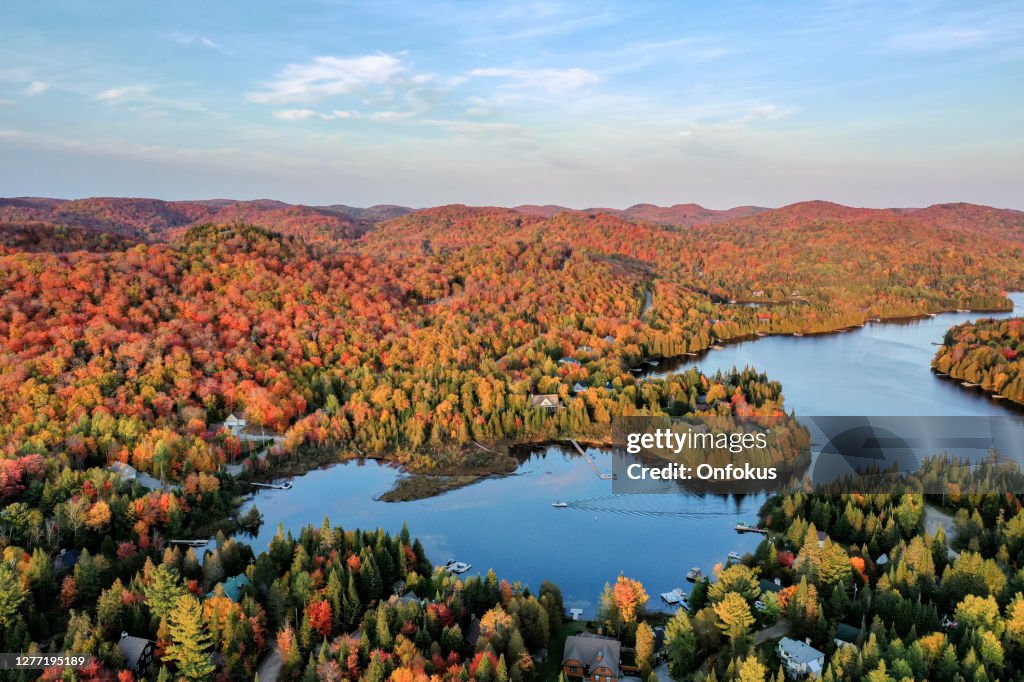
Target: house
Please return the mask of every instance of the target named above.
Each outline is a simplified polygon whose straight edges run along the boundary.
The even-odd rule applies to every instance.
[[[845,623],[841,623],[836,626],[834,641],[837,647],[840,647],[849,645],[856,646],[861,636],[861,631],[858,627]]]
[[[621,677],[620,664],[621,644],[616,638],[584,633],[583,634],[571,636],[566,639],[561,668],[568,678],[586,680],[590,682],[619,682]]]
[[[130,670],[137,676],[144,676],[148,671],[152,663],[155,645],[152,641],[139,637],[131,636],[126,632],[122,632],[118,643],[118,647],[126,662],[126,668]]]
[[[233,435],[237,436],[245,429],[248,424],[247,420],[241,414],[234,412],[227,417],[223,423],[223,427],[228,429]]]
[[[778,643],[777,648],[779,656],[789,675],[798,678],[804,678],[808,676],[820,677],[824,666],[825,654],[812,647],[806,642],[783,637]]]
[[[252,588],[251,583],[245,574],[239,574],[229,578],[223,582],[216,585],[213,590],[206,594],[206,598],[216,597],[217,587],[221,587],[225,596],[235,602],[239,602],[241,598],[243,588]]]
[[[762,578],[759,582],[760,589],[762,594],[769,593],[777,593],[782,590],[781,583],[778,579],[771,581]]]
[[[571,357],[565,356],[558,360],[558,364],[562,365],[581,366],[581,362]]]
[[[580,393],[584,392],[589,388],[587,384],[583,382],[577,382],[573,385],[572,389],[574,393]]]
[[[128,482],[134,481],[138,477],[138,472],[135,468],[128,464],[120,461],[115,461],[107,467],[107,470],[117,474],[121,481]]]
[[[877,557],[875,561],[877,566],[883,566],[888,564],[889,560],[888,555],[884,553]]]
[[[475,616],[473,616],[467,629],[464,639],[471,647],[475,647],[478,640],[479,640],[481,633],[481,627],[480,620]]]
[[[553,411],[561,407],[559,395],[555,394],[535,394],[530,396],[531,407],[536,408],[540,408]]]
[[[393,606],[399,604],[403,606],[417,605],[421,602],[415,592],[411,591],[401,596],[393,595],[388,599],[388,603]]]
[[[107,470],[117,474],[120,480],[124,482],[139,484],[141,487],[153,490],[163,489],[164,485],[160,480],[148,474],[139,472],[132,466],[123,462],[117,461],[108,466]]]
[[[65,571],[69,572],[72,571],[79,560],[80,556],[80,551],[76,549],[61,549],[59,555],[53,560],[53,568],[58,574]]]
[[[823,548],[826,540],[828,539],[827,533],[823,531],[817,531],[817,535],[818,543],[819,548]]]
[[[614,344],[616,340],[615,336],[607,335],[603,337],[603,341],[610,344]]]

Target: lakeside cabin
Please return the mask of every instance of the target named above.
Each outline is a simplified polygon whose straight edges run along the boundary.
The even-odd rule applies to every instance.
[[[619,682],[622,676],[620,668],[621,650],[621,643],[615,638],[587,633],[570,636],[566,639],[562,664],[562,670],[569,679],[591,682]]]
[[[220,587],[227,598],[236,603],[240,601],[243,592],[243,588],[252,588],[251,582],[245,574],[239,574],[229,578],[223,582],[217,584],[205,597],[210,598],[216,596],[218,587]]]
[[[561,407],[561,402],[558,394],[531,394],[530,399],[531,407],[541,409],[545,409],[549,411],[554,411]]]

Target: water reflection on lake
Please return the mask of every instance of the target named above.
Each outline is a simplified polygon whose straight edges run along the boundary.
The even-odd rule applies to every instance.
[[[320,525],[324,516],[347,528],[383,528],[396,533],[405,521],[436,564],[453,558],[473,564],[471,574],[493,568],[503,579],[524,581],[537,590],[542,579],[552,580],[562,588],[567,607],[579,607],[592,616],[603,585],[621,573],[640,579],[649,590],[651,607],[663,607],[657,595],[680,585],[689,590],[683,576],[692,565],[707,573],[731,551],[753,551],[761,536],[736,534],[733,528],[738,520],[753,520],[766,495],[727,498],[687,494],[611,495],[611,481],[599,479],[581,458],[559,447],[550,447],[529,456],[514,476],[491,479],[423,501],[383,503],[375,499],[392,487],[399,473],[393,468],[372,462],[338,465],[296,477],[291,491],[262,491],[254,498],[266,521],[253,546],[264,549],[280,524],[294,532],[306,524]],[[1006,415],[1006,408],[986,397],[934,376],[929,369],[930,360],[947,327],[982,315],[956,313],[902,323],[871,325],[841,334],[807,337],[767,337],[712,352],[692,363],[706,373],[751,364],[783,384],[787,407],[803,415]],[[611,471],[611,452],[589,451],[602,471]],[[1024,294],[1013,294],[1020,315]],[[554,501],[570,502],[568,509],[552,508]],[[1005,317],[1011,313],[984,316]]]

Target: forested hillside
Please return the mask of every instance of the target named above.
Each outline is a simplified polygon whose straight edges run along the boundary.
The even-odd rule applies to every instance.
[[[71,216],[80,227],[32,225],[40,240],[27,239],[23,223],[2,228],[7,242],[0,269],[5,286],[0,296],[0,446],[7,457],[34,453],[130,463],[141,470],[176,476],[213,469],[238,455],[239,445],[214,426],[235,410],[260,427],[285,434],[287,451],[308,447],[389,457],[427,469],[443,465],[470,442],[523,442],[570,434],[601,439],[611,415],[683,413],[707,404],[714,410],[777,413],[781,408],[780,387],[754,371],[709,378],[690,372],[651,381],[634,371],[642,360],[674,357],[754,334],[827,332],[879,317],[913,315],[962,307],[1001,308],[1010,304],[1001,292],[1024,280],[1024,214],[965,206],[927,209],[908,215],[812,202],[682,231],[603,214],[563,213],[547,219],[503,209],[450,206],[419,211],[363,229],[316,223],[325,211],[265,202],[154,202],[146,200],[8,201],[4,211]],[[531,407],[531,395],[557,394],[562,408],[549,412]],[[213,216],[230,224],[186,227],[184,223]],[[270,228],[247,226],[234,220],[263,220]]]
[[[943,344],[938,350],[932,362],[935,371],[972,384],[978,384],[983,390],[1020,404],[1024,404],[1024,323],[1022,318],[1001,319],[984,319],[958,325],[947,331]]]

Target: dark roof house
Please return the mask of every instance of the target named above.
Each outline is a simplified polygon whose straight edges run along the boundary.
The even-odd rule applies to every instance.
[[[126,632],[122,632],[118,647],[126,662],[126,667],[138,675],[145,675],[153,661],[154,642],[140,637],[131,636]]]
[[[617,682],[621,676],[620,666],[621,644],[617,639],[588,633],[571,636],[566,639],[562,663],[562,668],[567,676],[577,678],[581,677],[588,680],[595,680],[599,679],[603,682]]]

